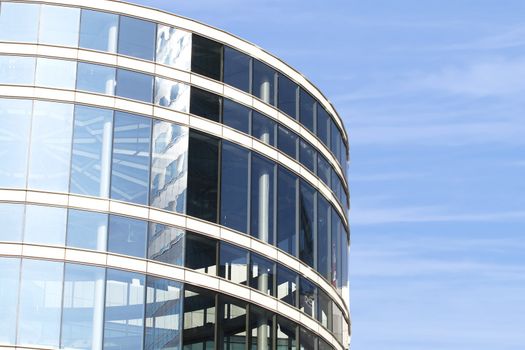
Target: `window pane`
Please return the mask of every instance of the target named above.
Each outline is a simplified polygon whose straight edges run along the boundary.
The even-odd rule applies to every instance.
[[[199,289],[186,285],[184,291],[184,320],[183,343],[184,350],[210,350],[215,348],[214,336],[215,332],[215,318],[216,314],[215,305],[215,294],[209,291]]]
[[[288,129],[280,125],[279,124],[278,131],[278,149],[284,153],[288,155],[293,159],[297,159],[297,148],[298,136],[294,133]]]
[[[40,5],[36,4],[15,3],[7,2],[1,2],[0,21],[0,41],[28,42],[33,43],[37,43],[39,17],[40,11]]]
[[[247,232],[248,216],[248,189],[249,151],[243,148],[223,140],[221,158],[222,162],[221,181],[221,204],[220,213],[221,211],[220,224],[242,232]]]
[[[177,69],[186,70],[190,70],[191,66],[191,33],[183,30],[159,24],[157,30],[156,61],[158,63],[164,64]]]
[[[218,162],[219,140],[213,137],[208,136],[190,130],[189,139],[188,174],[187,207],[187,214],[202,219],[213,222],[217,221],[218,172]]]
[[[21,282],[19,300],[18,323],[18,332],[17,343],[20,345],[29,345],[58,347],[59,345],[62,293],[63,271],[63,263],[40,260],[23,259],[22,265]]]
[[[316,153],[312,146],[308,143],[300,139],[300,148],[299,146],[300,155],[299,153],[300,163],[308,169],[313,173],[315,173],[315,163]]]
[[[293,118],[297,118],[297,92],[298,86],[288,78],[284,76],[279,74],[278,79],[279,84],[278,87],[278,108],[283,112],[287,114]]]
[[[330,133],[330,118],[327,112],[324,108],[319,105],[317,107],[317,135],[325,145],[329,147]]]
[[[87,211],[69,209],[68,213],[67,228],[67,246],[72,247],[102,251],[106,251],[107,247],[107,237],[108,215],[104,213],[91,212]]]
[[[220,122],[221,118],[221,110],[222,98],[218,95],[196,88],[192,87],[191,90],[190,113],[213,121]]]
[[[74,349],[102,349],[102,332],[104,299],[105,269],[100,267],[89,266],[74,264],[65,264],[63,312],[62,320],[61,348]]]
[[[2,330],[0,333],[0,343],[5,344],[15,344],[17,309],[20,265],[20,259],[10,258],[0,258],[0,310],[0,329]],[[0,205],[0,217],[2,209]]]
[[[191,233],[186,233],[185,256],[185,267],[201,272],[212,275],[216,275],[217,270],[216,266],[217,262],[217,256],[216,241],[200,235]]]
[[[240,301],[230,297],[220,295],[218,308],[219,312],[218,319],[220,320],[218,330],[218,341],[222,350],[242,350],[246,349],[246,303]]]
[[[78,47],[80,9],[76,8],[60,6],[42,5],[41,9],[39,35],[39,43],[43,44]]]
[[[332,328],[332,318],[331,314],[332,310],[332,302],[328,295],[320,289],[318,291],[318,310],[317,319],[326,329],[331,330]]]
[[[341,220],[335,210],[332,210],[331,229],[331,257],[332,261],[331,262],[331,283],[333,287],[337,287],[337,282],[340,271],[339,267],[341,263],[340,264],[339,241],[338,243],[339,237],[339,233],[341,229],[341,224],[342,226]]]
[[[149,224],[148,247],[148,259],[150,259],[167,263],[181,266],[183,265],[184,243],[184,230],[164,225],[151,222]]]
[[[300,216],[300,229],[299,240],[300,238],[299,258],[305,263],[314,268],[314,244],[316,231],[315,218],[315,191],[312,186],[308,185],[305,181],[301,181],[299,202],[300,206],[299,208]]]
[[[0,83],[7,85],[11,84],[24,85],[33,85],[35,72],[35,57],[9,56],[0,56]]]
[[[331,259],[330,238],[330,221],[331,217],[330,210],[330,206],[323,196],[318,195],[317,222],[317,271],[329,281],[330,279],[330,263]]]
[[[223,124],[224,124],[247,134],[249,133],[250,115],[251,109],[245,106],[227,99],[224,99],[223,116]]]
[[[273,314],[265,309],[250,305],[249,325],[250,339],[251,337],[250,346],[251,349],[263,350],[268,350],[272,349],[273,329]]]
[[[257,97],[263,101],[272,105],[275,105],[275,78],[276,72],[271,68],[257,60],[253,60],[253,82],[252,91],[253,95]]]
[[[326,184],[324,185],[330,186],[331,171],[331,167],[326,159],[320,154],[318,154],[317,161],[317,174],[320,179]]]
[[[67,210],[64,208],[51,207],[34,205],[26,205],[24,241],[26,243],[49,244],[65,246],[65,234],[66,228]]]
[[[326,342],[323,339],[319,338],[319,341],[318,350],[333,350],[333,348]]]
[[[330,120],[331,130],[330,150],[331,150],[336,159],[339,159],[340,155],[340,144],[339,140],[340,136],[339,130],[337,126],[333,120]]]
[[[107,269],[104,333],[104,349],[108,349],[115,350],[119,349],[134,350],[141,350],[143,345],[144,293],[144,275],[135,273],[121,271],[119,270]]]
[[[113,124],[113,111],[109,110],[91,107],[76,105],[75,110],[73,140],[70,192],[94,196],[109,197],[109,187],[111,163],[111,156]]]
[[[297,177],[293,175],[288,171],[281,167],[279,167],[278,174],[278,196],[277,200],[278,204],[277,225],[277,247],[292,255],[296,256],[297,245],[296,241],[297,235],[297,205],[296,201],[297,195]]]
[[[114,124],[115,124],[113,144],[113,152],[111,186],[111,198],[141,204],[148,204],[149,180],[150,154],[151,119],[134,115],[124,113],[116,112]]]
[[[189,85],[166,79],[155,77],[155,88],[154,103],[160,106],[186,113],[189,111],[190,97],[190,89]]]
[[[145,221],[114,215],[110,215],[109,220],[108,252],[111,252],[143,258],[145,258],[146,246],[146,239],[148,223]]]
[[[249,286],[265,294],[274,296],[274,290],[273,285],[275,277],[275,263],[254,253],[250,253],[250,284]]]
[[[340,342],[342,342],[343,336],[343,318],[341,309],[334,303],[332,305],[332,312],[333,322],[332,320],[333,328],[333,333],[336,339]]]
[[[58,103],[39,101],[35,101],[34,104],[29,165],[28,184],[28,188],[68,192],[71,151],[73,116],[73,105]]]
[[[315,112],[316,102],[311,95],[301,88],[300,91],[300,121],[302,125],[303,125],[311,131],[314,132],[314,126]]]
[[[115,68],[101,65],[84,63],[80,62],[78,66],[76,89],[97,93],[110,95],[114,95],[116,81],[115,80]]]
[[[3,126],[0,129],[0,164],[2,164],[0,171],[0,187],[5,187],[24,188],[26,184],[27,167],[30,131],[32,104],[32,100],[0,99],[0,124]]]
[[[153,123],[152,145],[151,182],[151,194],[150,205],[162,209],[173,211],[180,213],[185,213],[188,163],[188,128],[162,121],[154,120]]]
[[[182,283],[164,279],[148,276],[147,281],[146,314],[145,349],[148,350],[173,349],[180,349],[181,337],[182,307]]]
[[[149,75],[135,72],[123,69],[118,69],[117,73],[116,96],[122,97],[150,103],[152,102],[153,88],[153,77]]]
[[[229,244],[221,242],[220,247],[219,273],[218,274],[219,276],[239,284],[247,285],[247,280],[248,265],[247,258],[247,251],[245,250]]]
[[[311,332],[301,327],[300,328],[300,338],[299,336],[300,342],[300,349],[303,350],[315,350],[315,346],[316,338]]]
[[[38,86],[63,89],[68,89],[73,90],[75,86],[76,72],[76,62],[63,60],[42,58],[38,58],[37,62],[35,78],[35,85]]]
[[[287,268],[277,263],[277,298],[282,301],[287,303],[293,306],[297,305],[296,299],[297,295],[297,283],[298,275]]]
[[[316,316],[317,290],[316,286],[310,282],[306,278],[300,277],[299,293],[300,291],[299,298],[299,309],[306,314],[313,318]]]
[[[192,49],[191,68],[192,72],[197,73],[216,80],[221,80],[221,72],[222,50],[223,46],[219,43],[197,35],[193,34],[192,39]]]
[[[246,92],[250,92],[250,68],[251,58],[247,55],[240,52],[229,47],[224,47],[224,83],[231,85],[241,90]]]
[[[297,342],[296,338],[297,330],[297,325],[294,323],[283,317],[277,316],[277,344],[276,346],[277,350],[297,350]]]
[[[271,244],[274,242],[275,212],[274,200],[275,196],[275,164],[265,158],[252,152],[251,185],[251,228],[250,232],[252,236]]]
[[[119,54],[122,54],[147,60],[153,60],[155,51],[156,24],[151,22],[124,16],[120,16],[118,50]]]
[[[0,203],[0,223],[2,223],[2,228],[0,231],[0,241],[13,241],[18,242],[22,241],[22,233],[24,217],[24,205],[20,204],[16,204]]]
[[[275,137],[276,123],[269,118],[253,110],[252,115],[252,136],[258,139],[263,142],[272,146],[275,146]]]
[[[118,15],[108,13],[82,9],[81,12],[80,40],[79,47],[101,51],[105,51],[114,53],[117,49],[117,39]]]

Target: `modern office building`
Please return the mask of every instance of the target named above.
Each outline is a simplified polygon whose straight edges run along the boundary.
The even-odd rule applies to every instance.
[[[260,48],[223,31],[169,13],[113,0],[0,1],[0,349],[160,349],[209,350],[276,349],[344,350],[349,347],[350,329],[348,280],[347,275],[349,240],[347,213],[349,206],[346,170],[348,139],[340,117],[322,93],[297,71]]]

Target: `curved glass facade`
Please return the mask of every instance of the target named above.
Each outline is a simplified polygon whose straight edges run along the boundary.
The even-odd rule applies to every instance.
[[[139,16],[142,7],[103,1],[94,8],[80,8],[65,1],[61,4],[0,1],[0,191],[0,345],[71,349],[284,349],[341,350],[349,347],[348,276],[349,233],[346,215],[349,204],[346,176],[347,142],[338,122],[314,93],[260,58],[252,57],[233,42],[228,45],[172,16],[170,24]]]

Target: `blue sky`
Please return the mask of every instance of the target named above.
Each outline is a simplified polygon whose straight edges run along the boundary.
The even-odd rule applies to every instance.
[[[351,304],[353,324],[352,349],[448,350],[523,349],[525,344],[525,0],[356,0],[334,1],[264,0],[184,1],[142,1],[143,3],[215,25],[255,43],[288,62],[307,76],[330,98],[343,118],[351,137],[351,163],[350,167],[352,244],[350,262]]]

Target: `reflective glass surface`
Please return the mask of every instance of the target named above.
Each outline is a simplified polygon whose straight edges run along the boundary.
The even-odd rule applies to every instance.
[[[294,133],[288,129],[280,125],[278,127],[278,149],[288,155],[293,159],[297,159],[297,150],[298,136]]]
[[[56,59],[38,58],[37,61],[35,79],[35,85],[45,87],[73,90],[75,88],[76,68],[77,63],[73,61],[60,60]]]
[[[278,76],[278,107],[279,109],[293,118],[297,118],[297,96],[298,86],[288,78],[280,74]]]
[[[297,294],[297,281],[298,277],[297,273],[293,272],[289,269],[279,264],[277,266],[277,293],[276,297],[280,300],[289,304],[293,306],[297,306],[297,300],[296,302]]]
[[[250,270],[249,268],[250,276],[250,282],[249,286],[265,294],[274,295],[274,286],[273,286],[275,279],[275,263],[261,256],[251,252],[250,257]]]
[[[28,182],[29,188],[64,192],[68,191],[71,151],[72,130],[73,120],[73,105],[40,101],[35,101],[34,104],[31,137]]]
[[[300,350],[315,350],[316,339],[315,338],[311,332],[301,327],[300,328],[300,337],[299,335],[300,343]]]
[[[156,24],[151,22],[125,16],[120,16],[119,30],[118,51],[121,54],[143,59],[148,60],[153,60],[155,52],[156,30]]]
[[[243,148],[226,141],[222,141],[221,166],[221,197],[220,224],[242,232],[247,232],[248,218],[248,201],[249,151]]]
[[[231,85],[245,92],[250,92],[250,79],[251,57],[236,50],[226,46],[224,49],[224,83]]]
[[[111,179],[111,198],[142,204],[148,204],[149,182],[151,123],[151,119],[121,112],[116,112],[114,121],[113,152]]]
[[[331,172],[331,168],[328,162],[325,157],[320,154],[318,154],[317,159],[317,174],[320,179],[326,184],[324,185],[330,186]]]
[[[308,169],[313,173],[315,173],[316,157],[316,152],[312,146],[308,143],[300,139],[299,150],[299,157],[300,163]]]
[[[23,222],[24,214],[24,205],[19,204],[0,203],[0,223],[2,223],[2,227],[0,230],[0,241],[16,241],[20,242],[22,239]]]
[[[305,89],[300,88],[300,101],[299,110],[300,120],[301,124],[313,132],[315,131],[314,124],[315,116],[316,102],[312,96],[304,90]]]
[[[67,231],[67,235],[66,246],[102,251],[106,251],[107,243],[108,219],[108,215],[104,213],[92,212],[70,209],[68,210]]]
[[[299,293],[299,309],[314,319],[316,317],[317,299],[317,289],[314,284],[313,284],[306,279],[300,276]]]
[[[88,195],[104,197],[108,198],[110,185],[111,156],[113,131],[113,112],[112,110],[76,105],[75,109],[71,166],[70,185],[70,192]]]
[[[14,85],[33,85],[35,73],[35,63],[36,61],[34,57],[10,56],[1,55],[0,58],[0,83],[7,85],[13,84]]]
[[[274,202],[275,196],[275,164],[265,158],[252,152],[251,185],[251,228],[250,232],[252,236],[273,245],[275,228],[274,226],[275,208]]]
[[[188,233],[186,234],[185,253],[185,266],[194,270],[212,275],[216,275],[217,269],[217,241],[212,239],[207,238],[197,234]]]
[[[61,348],[74,349],[102,349],[102,330],[104,301],[105,269],[100,267],[80,265],[78,264],[65,264],[64,283],[64,293],[62,309]]]
[[[249,333],[250,337],[250,348],[260,350],[270,350],[272,347],[272,339],[274,338],[273,331],[273,320],[272,313],[266,310],[251,304],[250,309],[248,328]]]
[[[218,308],[219,313],[218,318],[219,322],[218,327],[218,342],[220,344],[220,349],[227,350],[242,350],[246,348],[246,315],[246,303],[227,296],[222,295],[219,297]]]
[[[257,60],[253,60],[253,74],[252,91],[253,95],[265,102],[274,105],[275,103],[275,79],[276,73],[273,69]]]
[[[193,34],[192,37],[192,44],[191,67],[192,72],[198,73],[215,80],[221,80],[222,53],[223,49],[223,45],[212,40]]]
[[[42,5],[41,9],[39,27],[39,43],[43,44],[65,46],[72,46],[76,47],[78,44],[79,32],[80,10],[79,8],[66,7],[62,6]]]
[[[117,77],[116,96],[142,101],[151,104],[153,95],[153,77],[149,75],[123,69],[117,69]]]
[[[139,220],[121,216],[111,215],[109,219],[108,251],[111,252],[143,258],[146,256],[146,244],[147,230],[148,226],[146,221]]]
[[[188,163],[188,138],[189,140],[188,128],[162,121],[153,120],[152,145],[151,182],[150,205],[162,209],[185,213]]]
[[[294,323],[283,317],[277,316],[277,341],[276,350],[297,350],[297,325]]]
[[[110,95],[114,95],[115,85],[116,84],[115,77],[116,70],[112,67],[94,64],[79,62],[78,67],[76,86],[76,90],[81,90]]]
[[[214,349],[215,341],[215,322],[216,317],[215,296],[212,292],[196,288],[189,286],[185,286],[184,293],[184,304],[183,308],[184,312],[183,335],[183,350],[210,350]]]
[[[338,215],[335,210],[333,212],[332,210],[331,229],[331,281],[330,281],[332,286],[335,287],[337,286],[337,281],[339,277],[340,269],[339,270],[340,264],[340,260],[339,251],[340,247],[338,242],[341,228],[341,221]]]
[[[317,109],[317,135],[325,145],[329,148],[330,144],[330,122],[331,120],[326,110],[318,104]]]
[[[341,309],[334,303],[332,305],[332,323],[333,333],[336,338],[339,342],[342,342],[343,336],[343,318]]]
[[[156,62],[172,67],[183,70],[191,70],[191,45],[192,37],[190,32],[159,24],[157,29],[156,52]]]
[[[28,345],[58,347],[59,345],[62,295],[63,269],[63,263],[41,260],[24,259],[22,263],[21,281],[19,298],[18,321],[18,330],[17,343],[21,345]]]
[[[154,104],[182,112],[189,112],[190,96],[190,89],[189,85],[166,79],[156,77],[155,81]]]
[[[317,271],[328,280],[330,280],[330,263],[331,259],[330,238],[330,222],[331,218],[330,207],[327,201],[321,196],[317,196],[318,200],[317,209]]]
[[[305,181],[301,180],[300,186],[299,207],[300,216],[299,217],[300,222],[299,229],[299,257],[301,261],[314,268],[314,260],[315,256],[314,245],[316,231],[315,218],[315,190],[309,185]]]
[[[0,123],[2,126],[0,129],[0,164],[2,165],[0,169],[0,187],[22,188],[26,186],[26,179],[29,145],[32,107],[32,102],[28,100],[0,99]]]
[[[64,208],[51,207],[34,205],[27,205],[25,214],[24,237],[24,242],[29,243],[46,244],[59,245],[63,246],[65,243],[65,234],[67,215],[67,210]]]
[[[181,266],[183,265],[184,249],[184,230],[169,226],[151,222],[149,223],[148,244],[148,251],[147,258],[167,263]]]
[[[260,113],[253,110],[252,115],[252,128],[251,133],[253,137],[258,139],[263,142],[272,146],[276,146],[275,145],[276,136],[275,138],[276,129],[276,124],[274,121]]]
[[[81,11],[81,18],[79,47],[101,51],[105,51],[113,53],[117,51],[117,45],[118,23],[119,18],[118,15],[102,12],[83,9]]]
[[[0,258],[0,325],[0,343],[7,344],[15,344],[17,311],[18,296],[20,263],[20,259],[10,258]],[[0,206],[0,216],[2,216],[2,206]]]
[[[333,329],[332,328],[332,304],[331,300],[325,292],[320,289],[318,291],[318,308],[317,319],[323,326],[329,330]]]
[[[222,120],[223,124],[224,124],[242,132],[249,134],[250,126],[250,115],[251,109],[245,106],[228,99],[224,99],[223,111],[222,116],[223,116]]]
[[[220,122],[221,118],[221,112],[222,98],[218,95],[211,93],[207,91],[192,87],[191,90],[190,109],[190,113],[199,116],[216,122]]]
[[[111,269],[107,269],[105,311],[104,330],[104,349],[121,350],[121,349],[132,350],[141,350],[143,346],[144,304],[145,289],[144,284],[145,276],[140,274]]]
[[[297,177],[280,166],[278,170],[277,211],[277,247],[295,256],[297,249],[297,199]]]
[[[246,250],[223,242],[221,241],[219,253],[219,269],[218,274],[219,276],[239,284],[247,285],[248,262],[247,258],[248,254]]]
[[[0,21],[0,41],[26,42],[33,43],[37,42],[39,17],[40,11],[40,5],[36,4],[15,3],[9,2],[1,2]]]

